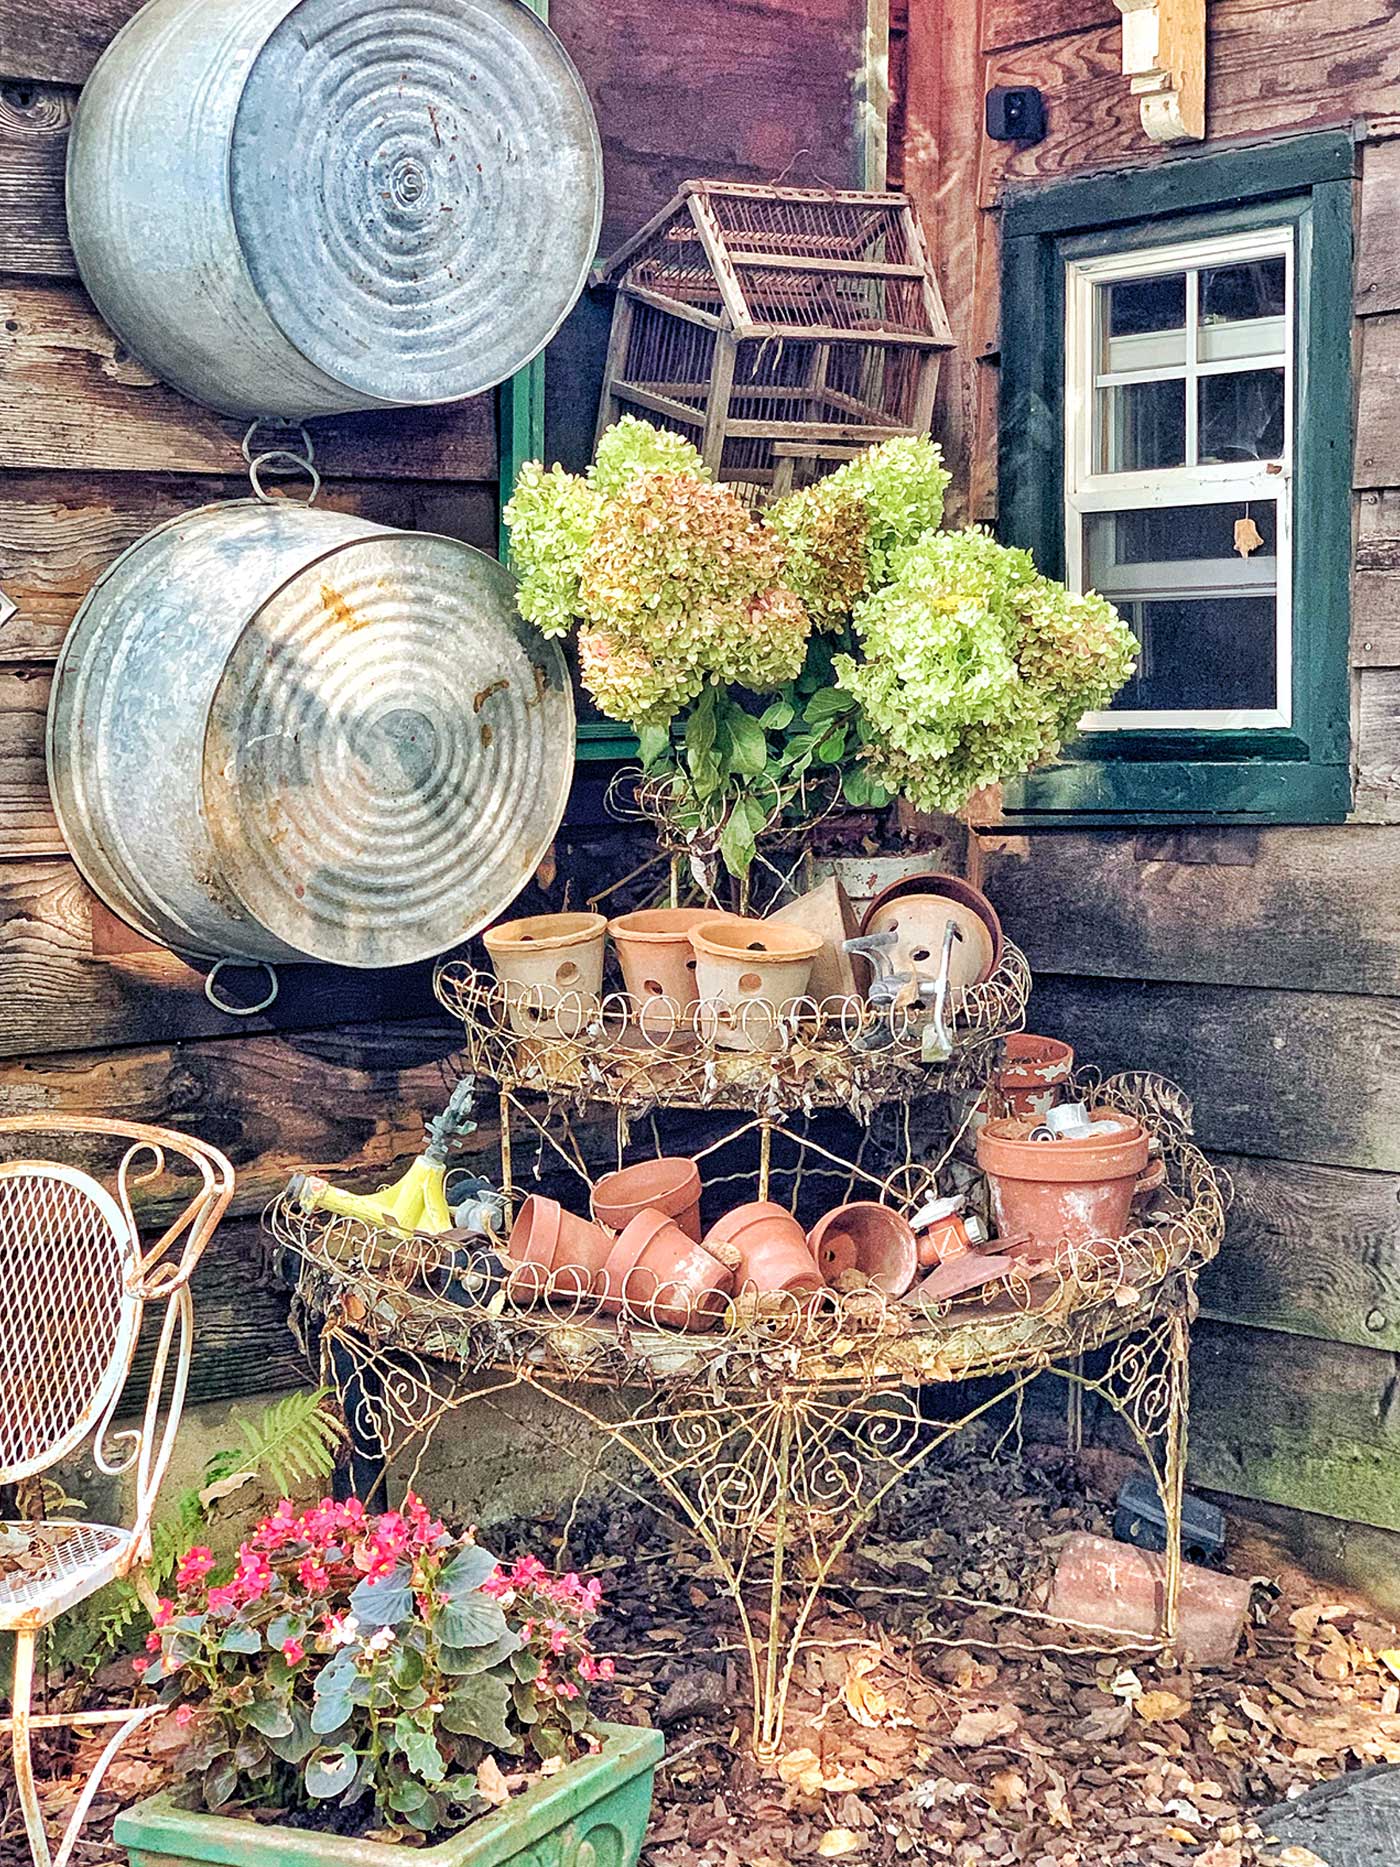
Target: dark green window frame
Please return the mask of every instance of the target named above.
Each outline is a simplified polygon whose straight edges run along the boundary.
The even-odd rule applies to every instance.
[[[1030,548],[1048,575],[1064,574],[1065,261],[1268,226],[1293,225],[1296,239],[1293,530],[1293,707],[1290,727],[1214,732],[1171,730],[1084,734],[1055,762],[1006,789],[1006,815],[1024,822],[1340,823],[1350,807],[1351,316],[1354,144],[1347,133],[1331,132],[1267,145],[1175,158],[1153,168],[1083,179],[1009,195],[1003,211],[999,533],[1006,542]]]

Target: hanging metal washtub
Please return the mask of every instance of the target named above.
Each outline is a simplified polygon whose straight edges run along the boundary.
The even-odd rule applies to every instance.
[[[450,402],[497,385],[544,347],[580,294],[594,256],[602,211],[601,147],[583,82],[556,38],[522,0],[147,0],[107,48],[83,90],[68,149],[67,222],[80,274],[98,309],[126,346],[163,380],[221,412],[297,419],[372,407]]]
[[[153,530],[116,560],[86,598],[60,652],[48,722],[49,777],[62,832],[85,879],[115,912],[150,938],[192,957],[269,963],[312,960],[354,967],[388,967],[442,954],[493,920],[532,875],[561,821],[573,771],[574,707],[563,654],[517,616],[510,572],[462,542],[289,502],[248,500],[202,507]]]

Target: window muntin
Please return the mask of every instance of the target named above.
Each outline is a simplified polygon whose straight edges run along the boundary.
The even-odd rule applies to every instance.
[[[1107,711],[1085,716],[1085,730],[1285,728],[1292,722],[1290,504],[1293,415],[1293,236],[1289,227],[1106,255],[1066,263],[1065,450],[1066,571],[1071,588],[1096,588],[1121,607],[1144,645],[1139,673]]]

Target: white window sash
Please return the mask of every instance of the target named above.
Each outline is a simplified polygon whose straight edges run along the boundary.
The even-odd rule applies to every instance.
[[[1288,727],[1292,722],[1292,544],[1291,507],[1294,365],[1291,351],[1200,359],[1196,278],[1189,279],[1184,337],[1185,364],[1124,372],[1099,372],[1096,291],[1101,285],[1180,272],[1194,275],[1211,268],[1278,256],[1286,259],[1283,331],[1293,332],[1294,248],[1291,229],[1277,228],[1071,262],[1066,267],[1065,373],[1065,531],[1067,582],[1073,591],[1085,589],[1084,519],[1091,515],[1143,509],[1234,503],[1274,507],[1277,545],[1276,614],[1276,706],[1272,708],[1159,709],[1107,710],[1084,715],[1080,729],[1093,732],[1160,730],[1221,731]],[[1205,375],[1230,374],[1258,368],[1283,369],[1285,451],[1276,461],[1227,462],[1120,473],[1094,471],[1097,390],[1136,381],[1183,381],[1187,456],[1193,460],[1198,449],[1196,380]],[[1278,319],[1238,321],[1277,327]],[[1182,601],[1200,592],[1181,586]],[[1238,594],[1248,594],[1249,581],[1242,578]],[[1122,600],[1150,600],[1135,592]],[[1171,600],[1173,592],[1164,588],[1160,600]]]

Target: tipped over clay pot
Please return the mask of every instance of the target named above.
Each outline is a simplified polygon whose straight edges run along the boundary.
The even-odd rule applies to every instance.
[[[625,1312],[631,1322],[648,1326],[700,1332],[714,1327],[723,1315],[734,1280],[733,1268],[686,1234],[670,1217],[658,1211],[646,1210],[633,1219],[615,1241],[603,1267],[601,1308],[607,1313]]]
[[[735,1288],[742,1294],[747,1288],[760,1293],[783,1291],[801,1295],[821,1288],[824,1281],[800,1224],[786,1209],[772,1202],[760,1201],[744,1204],[725,1215],[705,1236],[706,1245],[733,1246],[740,1257],[735,1273]]]
[[[892,1208],[871,1200],[845,1204],[823,1217],[808,1235],[808,1243],[827,1284],[835,1285],[844,1272],[855,1270],[890,1297],[902,1297],[910,1288],[919,1267],[917,1242],[910,1223]]]
[[[1138,1122],[1113,1110],[1092,1110],[1094,1118],[1112,1118],[1122,1124],[1115,1132],[1054,1140],[1031,1141],[1035,1123],[1006,1120],[988,1122],[977,1135],[977,1158],[988,1179],[995,1230],[1005,1238],[1027,1237],[1037,1244],[1053,1245],[1063,1240],[1076,1245],[1119,1238],[1126,1230],[1133,1198],[1149,1162],[1149,1136]]]
[[[922,980],[935,980],[941,971],[944,936],[950,919],[963,937],[952,945],[949,981],[955,992],[990,979],[1001,960],[1005,941],[999,919],[989,899],[970,883],[955,875],[935,873],[904,879],[885,889],[871,904],[862,922],[862,934],[896,933],[897,941],[892,954],[894,969]]]
[[[700,1034],[723,1048],[746,1051],[777,1049],[781,1041],[780,1017],[785,1006],[806,992],[814,959],[822,946],[821,936],[784,923],[732,917],[712,917],[693,928],[689,936],[697,959],[696,979],[699,996],[697,1019]]]
[[[592,1190],[591,1207],[595,1221],[615,1232],[622,1232],[636,1215],[650,1208],[671,1217],[686,1234],[698,1242],[701,1237],[700,1207],[701,1175],[693,1160],[685,1157],[663,1157],[642,1161],[605,1175]]]
[[[698,994],[696,983],[697,959],[688,935],[695,926],[717,918],[712,908],[672,908],[642,910],[617,917],[607,924],[639,1026],[649,1036],[661,1041],[678,1029],[691,1028]]]
[[[1073,1073],[1074,1053],[1070,1045],[1054,1039],[1021,1032],[1011,1034],[1004,1038],[1001,1064],[995,1074],[994,1082],[1007,1119],[1027,1121],[1044,1121],[1050,1109],[1058,1103]]]
[[[502,923],[485,931],[482,938],[504,991],[509,1021],[517,1034],[528,1037],[577,1036],[596,1011],[602,984],[606,923],[602,914],[578,912],[539,915]]]
[[[517,1265],[510,1276],[509,1291],[512,1301],[527,1304],[547,1296],[567,1299],[585,1296],[595,1289],[612,1246],[612,1236],[601,1227],[566,1211],[558,1202],[535,1194],[523,1202],[509,1236],[508,1253]]]

